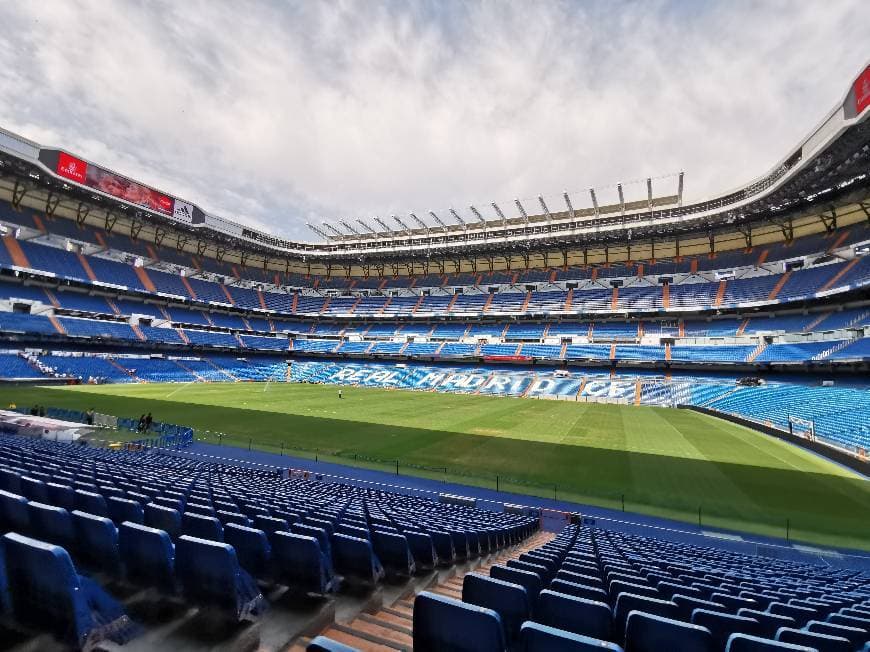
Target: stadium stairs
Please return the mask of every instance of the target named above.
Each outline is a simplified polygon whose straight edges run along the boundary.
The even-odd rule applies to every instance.
[[[464,577],[471,573],[488,573],[494,565],[504,565],[526,553],[551,541],[555,535],[548,532],[538,532],[527,540],[508,549],[444,570],[414,582],[400,593],[390,604],[383,604],[384,600],[379,600],[380,604],[370,602],[358,613],[345,616],[344,622],[336,621],[320,631],[316,632],[316,636],[323,636],[361,651],[372,652],[394,652],[398,650],[413,650],[413,622],[415,597],[423,590],[461,600]],[[288,648],[288,652],[303,652],[313,639],[303,635]]]

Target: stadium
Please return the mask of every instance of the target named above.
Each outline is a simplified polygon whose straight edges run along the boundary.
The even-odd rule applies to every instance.
[[[315,241],[291,240],[226,217],[64,148],[0,128],[0,487],[2,640],[8,649],[371,650],[730,650],[870,651],[870,65],[852,77],[828,114],[762,176],[702,200],[686,199],[683,173],[559,195],[373,218],[311,222]]]

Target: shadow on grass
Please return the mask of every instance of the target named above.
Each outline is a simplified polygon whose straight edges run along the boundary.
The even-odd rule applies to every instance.
[[[522,440],[231,407],[194,404],[43,388],[28,388],[5,393],[20,404],[35,401],[57,407],[94,407],[99,411],[121,415],[137,414],[147,409],[165,421],[191,425],[201,438],[205,431],[232,433],[221,438],[222,444],[279,453],[329,456],[330,461],[391,471],[398,459],[402,473],[495,489],[497,475],[500,490],[618,508],[624,499],[627,509],[696,523],[700,507],[704,526],[741,529],[783,537],[787,520],[794,536],[817,543],[870,549],[870,483],[862,479],[801,470],[719,462],[582,446]],[[218,443],[216,434],[205,441]]]

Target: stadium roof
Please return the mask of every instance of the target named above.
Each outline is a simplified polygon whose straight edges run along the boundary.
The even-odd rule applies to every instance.
[[[835,213],[838,206],[859,201],[870,218],[870,202],[865,206],[870,180],[870,64],[853,81],[837,106],[794,148],[764,175],[737,188],[707,199],[683,204],[683,173],[616,186],[619,202],[599,206],[595,188],[582,196],[567,194],[553,198],[537,197],[534,202],[515,200],[512,205],[473,206],[440,214],[375,217],[377,228],[360,219],[310,225],[323,242],[289,241],[205,211],[192,202],[149,187],[57,147],[46,147],[0,128],[0,179],[17,203],[27,196],[45,201],[47,212],[62,204],[80,213],[94,210],[125,215],[140,221],[166,225],[208,240],[270,256],[337,263],[436,256],[494,255],[520,251],[655,238],[794,217],[822,207]],[[646,190],[626,199],[625,188]]]

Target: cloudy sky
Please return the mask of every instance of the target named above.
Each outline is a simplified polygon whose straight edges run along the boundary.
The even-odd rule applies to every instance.
[[[620,2],[462,1],[404,2],[291,2],[42,0],[0,3],[0,125],[45,144],[53,144],[195,202],[208,211],[294,237],[317,238],[304,227],[307,220],[367,218],[487,204],[544,195],[555,209],[566,189],[583,205],[583,190],[596,185],[606,199],[614,183],[685,170],[687,196],[700,197],[731,188],[768,170],[828,112],[866,61],[870,3],[865,0]],[[673,179],[660,182],[662,190],[674,190]]]

